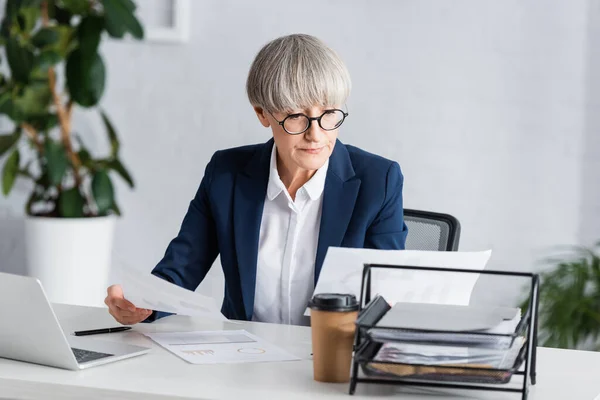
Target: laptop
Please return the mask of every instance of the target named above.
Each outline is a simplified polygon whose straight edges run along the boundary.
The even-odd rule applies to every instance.
[[[80,370],[148,353],[150,348],[69,335],[64,333],[39,280],[35,278],[0,272],[0,357],[71,370]]]

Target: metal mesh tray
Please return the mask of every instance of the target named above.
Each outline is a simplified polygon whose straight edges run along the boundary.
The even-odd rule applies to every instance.
[[[431,380],[449,382],[493,384],[504,384],[509,382],[514,373],[518,371],[524,360],[526,351],[527,342],[523,343],[512,369],[497,369],[474,365],[446,365],[442,366],[374,361],[374,358],[382,344],[374,342],[368,342],[356,352],[355,359],[360,365],[365,375],[379,379],[402,380]]]

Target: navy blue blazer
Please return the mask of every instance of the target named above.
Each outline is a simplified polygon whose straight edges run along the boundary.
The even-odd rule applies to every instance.
[[[157,276],[190,290],[195,290],[206,275],[219,253],[225,279],[225,287],[222,313],[229,319],[252,320],[254,303],[260,226],[269,177],[270,159],[273,143],[272,138],[267,143],[217,151],[207,166],[199,188],[189,207],[177,236],[170,243],[163,258],[151,272]],[[403,204],[402,200],[403,178],[399,164],[337,141],[331,156],[323,194],[322,214],[315,265],[315,285],[318,278],[328,247],[335,246],[359,248],[404,249],[407,230],[403,217]],[[169,314],[156,311],[146,322]]]

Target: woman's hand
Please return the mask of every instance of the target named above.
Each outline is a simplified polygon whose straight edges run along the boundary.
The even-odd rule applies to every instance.
[[[105,304],[109,307],[109,312],[115,319],[118,322],[125,325],[132,325],[140,322],[146,319],[152,314],[152,310],[138,308],[133,304],[124,298],[123,292],[120,285],[113,285],[107,288],[107,296],[105,299]]]

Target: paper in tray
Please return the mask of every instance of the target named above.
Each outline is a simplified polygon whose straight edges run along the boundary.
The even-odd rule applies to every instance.
[[[434,366],[457,365],[469,365],[484,366],[484,368],[505,369],[511,368],[514,364],[525,341],[525,337],[518,337],[514,342],[512,347],[508,349],[492,349],[476,347],[442,346],[426,344],[398,343],[387,343],[383,344],[375,355],[372,361],[381,362],[391,362],[403,364],[413,364]]]
[[[415,330],[372,328],[367,331],[367,336],[371,340],[383,343],[384,342],[424,343],[441,345],[481,347],[486,348],[507,349],[511,347],[514,339],[517,335],[516,333],[501,335],[486,335],[478,333],[466,332],[431,332]]]
[[[374,359],[382,345],[375,342],[369,342],[358,350],[355,357],[362,367],[364,373],[369,376],[384,379],[397,379],[446,381],[451,382],[497,384],[507,383],[523,363],[526,347],[526,341],[520,348],[514,364],[505,369],[495,369],[485,364],[479,364],[431,365],[410,364],[374,361]]]
[[[377,327],[378,321],[392,308],[382,296],[376,296],[360,313],[356,323],[362,334],[366,336],[369,340],[381,343],[390,342],[413,343],[433,344],[437,345],[477,347],[499,349],[508,349],[512,347],[515,338],[522,335],[530,317],[528,309],[524,317],[515,325],[514,321],[508,326],[509,330],[502,331],[436,331],[421,329],[408,329],[401,327]]]
[[[445,367],[419,366],[396,364],[384,364],[372,362],[363,365],[363,372],[368,375],[380,378],[400,378],[414,380],[429,380],[450,382],[471,383],[498,384],[508,383],[512,376],[513,372],[491,370],[487,371],[471,368],[460,368],[452,369]]]

